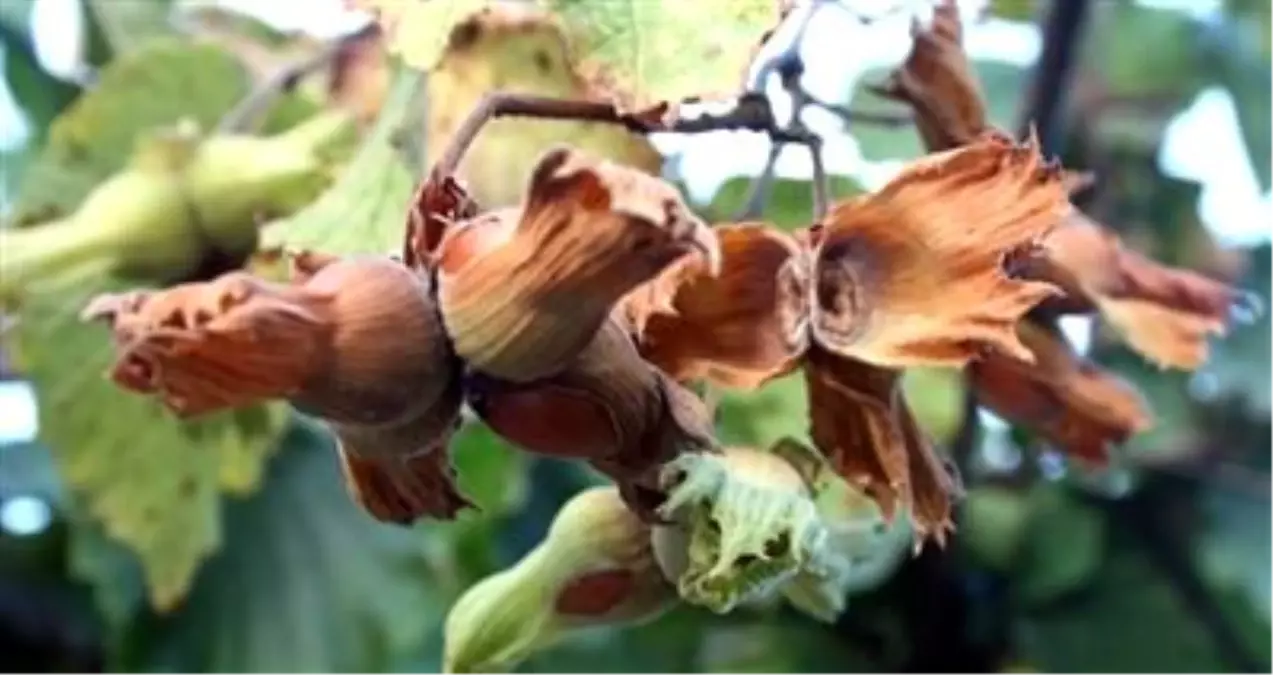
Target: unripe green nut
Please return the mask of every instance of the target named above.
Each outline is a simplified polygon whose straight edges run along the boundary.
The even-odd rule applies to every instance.
[[[588,626],[624,624],[656,617],[676,599],[674,590],[662,577],[652,556],[649,528],[627,509],[615,488],[593,488],[577,495],[561,509],[544,540],[516,565],[483,580],[466,591],[453,606],[446,621],[443,665],[445,672],[491,672],[511,669],[536,651],[547,648],[574,629]]]
[[[719,454],[685,454],[667,465],[661,477],[669,497],[659,512],[676,524],[657,528],[653,535],[654,552],[665,575],[675,583],[683,600],[723,613],[777,596],[782,586],[806,569],[820,575],[831,562],[825,557],[827,532],[816,511],[808,481],[790,462],[772,452],[730,447]]]
[[[72,215],[58,221],[16,230],[0,229],[0,254],[6,269],[0,283],[0,295],[8,296],[35,281],[88,265],[148,280],[169,281],[189,273],[211,249],[230,255],[248,255],[255,247],[260,219],[293,212],[316,198],[327,185],[329,173],[320,152],[352,129],[352,122],[342,113],[322,113],[277,137],[215,136],[201,139],[195,130],[183,128],[160,133],[140,145],[128,166],[96,186]]]

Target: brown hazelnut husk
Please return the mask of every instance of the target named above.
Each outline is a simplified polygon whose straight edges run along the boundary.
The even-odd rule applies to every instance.
[[[100,296],[84,311],[87,318],[105,318],[112,326],[119,357],[110,375],[125,389],[155,394],[179,416],[190,417],[276,398],[286,399],[300,410],[327,422],[337,438],[348,487],[356,500],[378,519],[406,523],[424,515],[448,519],[469,502],[455,489],[445,447],[458,422],[461,399],[458,363],[449,346],[434,302],[429,278],[385,257],[340,258],[302,253],[295,258],[292,284],[273,284],[238,271],[207,282],[185,284],[162,291]]]
[[[720,250],[714,231],[690,211],[674,186],[640,171],[567,149],[557,149],[543,154],[531,175],[524,202],[517,208],[488,213],[455,225],[439,243],[438,302],[444,322],[457,354],[473,369],[505,381],[531,382],[560,373],[590,344],[620,299],[683,256],[702,256],[712,271],[719,265]]]
[[[488,426],[512,443],[529,452],[555,457],[585,460],[617,482],[627,504],[645,518],[653,520],[653,509],[662,501],[656,469],[682,452],[714,449],[711,415],[699,398],[641,358],[624,327],[616,318],[607,321],[584,350],[559,374],[532,382],[514,382],[472,372],[465,381],[469,405]]]

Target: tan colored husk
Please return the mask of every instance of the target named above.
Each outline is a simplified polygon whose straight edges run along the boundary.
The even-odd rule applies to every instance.
[[[1017,327],[1021,339],[1034,355],[1032,363],[1019,362],[1003,354],[993,354],[969,367],[968,374],[980,402],[1006,419],[1033,430],[1069,454],[1082,460],[1100,464],[1107,460],[1111,448],[1153,425],[1153,416],[1148,404],[1131,385],[1075,353],[1060,334],[1032,322],[1024,321]]]
[[[573,150],[560,149],[545,154],[532,174],[527,199],[519,211],[486,215],[481,222],[486,235],[459,236],[469,225],[462,224],[442,242],[439,302],[445,325],[457,352],[473,369],[508,381],[529,382],[558,373],[589,344],[620,298],[682,256],[694,252],[714,261],[719,255],[715,234],[690,211],[673,186],[630,168],[588,157]],[[447,250],[452,246],[463,246],[460,254]]]
[[[917,160],[880,191],[833,206],[817,239],[810,285],[811,327],[814,340],[831,351],[883,367],[941,366],[960,367],[990,348],[1028,360],[1029,353],[1016,337],[1015,324],[1028,310],[1060,291],[1048,283],[1014,277],[1012,261],[1037,249],[1038,243],[1071,209],[1057,167],[1043,160],[1036,139],[1021,144],[999,134],[987,134],[970,145]]]
[[[585,459],[617,481],[630,503],[646,515],[653,505],[641,502],[646,489],[657,489],[656,467],[681,452],[713,448],[711,417],[699,398],[642,360],[617,317],[605,323],[587,347],[557,375],[523,384],[474,373],[467,382],[471,408],[497,433],[528,451],[554,456]]]
[[[120,355],[111,374],[127,390],[157,394],[176,414],[188,417],[279,398],[328,423],[337,437],[350,491],[376,518],[404,523],[424,514],[449,518],[467,502],[454,487],[445,447],[458,421],[461,402],[457,362],[443,333],[427,275],[417,273],[386,257],[341,258],[312,254],[297,255],[292,285],[271,284],[239,271],[208,282],[181,285],[168,290],[98,297],[85,310],[86,317],[109,320]]]
[[[807,343],[807,250],[788,234],[759,223],[722,224],[716,227],[723,257],[719,276],[707,275],[703,261],[691,258],[679,261],[653,281],[638,288],[624,300],[624,311],[632,322],[643,356],[679,381],[703,379],[722,386],[753,389],[796,368]]]
[[[1099,311],[1133,349],[1159,366],[1191,370],[1200,367],[1207,359],[1210,339],[1225,334],[1230,327],[1232,307],[1241,300],[1243,292],[1229,285],[1194,272],[1162,264],[1126,247],[1115,232],[1080,213],[1074,213],[1043,241],[1045,258],[1037,263],[1032,272],[1064,289],[1067,297],[1056,303],[1062,311]]]

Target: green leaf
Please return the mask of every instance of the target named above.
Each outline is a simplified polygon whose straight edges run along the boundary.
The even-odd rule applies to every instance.
[[[267,225],[262,234],[263,246],[315,250],[330,253],[387,253],[399,247],[404,237],[408,210],[414,187],[412,175],[394,147],[394,137],[408,114],[421,80],[417,74],[404,71],[397,76],[373,130],[362,147],[331,188],[316,201],[294,215]]]
[[[1189,609],[1169,580],[1143,552],[1124,544],[1111,558],[1088,591],[1066,603],[1020,617],[1016,638],[1021,657],[1035,665],[1039,672],[1161,672],[1229,672],[1232,666],[1226,664],[1205,626]],[[1129,531],[1120,536],[1136,538]]]
[[[768,447],[785,436],[800,441],[808,441],[810,423],[807,410],[806,386],[803,372],[797,372],[766,384],[756,392],[722,391],[718,416],[718,436],[725,445],[740,445],[759,448]]]
[[[485,516],[504,515],[519,509],[527,501],[529,486],[526,475],[527,455],[512,448],[489,428],[480,424],[466,424],[451,443],[450,449],[462,492],[471,498]]]
[[[503,528],[508,518],[524,510],[528,505],[531,487],[528,474],[528,455],[510,446],[486,426],[472,423],[464,426],[451,443],[450,450],[461,491],[472,499],[478,509],[462,512],[455,521],[431,523],[432,542],[438,565],[435,585],[440,596],[448,601],[454,600],[470,585],[497,571],[502,563],[496,541],[503,536]]]
[[[571,40],[571,50],[588,71],[639,104],[736,91],[741,86],[752,52],[766,32],[779,22],[774,0],[703,0],[689,4],[674,0],[610,0],[604,3],[587,0],[536,0],[536,4],[552,12],[555,19],[563,24]],[[366,3],[378,10],[383,25],[390,30],[389,50],[410,66],[424,71],[436,67],[456,23],[493,3],[477,0],[370,0]]]
[[[774,178],[760,218],[782,229],[791,230],[809,226],[813,218],[813,202],[812,181],[804,180]],[[739,212],[744,208],[753,181],[752,177],[738,177],[726,181],[718,190],[711,203],[703,211],[704,217],[713,222],[730,222],[736,220]],[[842,176],[829,176],[828,199],[833,202],[850,198],[863,193],[863,189],[855,180]]]
[[[23,177],[15,217],[20,223],[45,220],[71,212],[95,185],[123,167],[132,156],[136,143],[145,133],[189,119],[208,130],[249,90],[248,74],[233,55],[214,45],[166,41],[152,44],[116,60],[103,70],[94,89],[77,99],[50,127],[48,142]]]
[[[68,280],[58,291],[35,292],[23,297],[20,318],[10,339],[16,368],[32,380],[38,395],[40,438],[53,454],[69,493],[85,513],[101,523],[107,535],[134,550],[141,561],[151,602],[160,609],[172,608],[182,597],[202,561],[219,546],[221,535],[219,508],[221,491],[251,492],[258,483],[263,462],[271,450],[287,413],[279,406],[245,408],[191,423],[180,422],[154,399],[123,392],[102,376],[113,359],[110,335],[104,326],[79,322],[78,312],[95,293],[122,290],[128,284],[99,277],[92,269],[81,278]]]
[[[1027,523],[1030,511],[1023,496],[1019,491],[994,485],[984,485],[971,488],[961,507],[963,512],[960,520],[959,539],[962,550],[966,551],[974,562],[999,572],[1010,573],[1018,560],[1027,531]]]
[[[137,556],[122,544],[108,537],[99,523],[85,517],[76,518],[70,531],[67,555],[71,574],[88,585],[92,592],[95,607],[111,637],[117,639],[147,602],[144,574]]]
[[[150,41],[175,33],[171,21],[173,1],[169,0],[130,0],[123,2],[116,0],[84,0],[92,31],[100,31],[115,55],[145,48]]]
[[[962,371],[949,368],[910,368],[904,372],[902,382],[904,395],[923,431],[938,443],[951,443],[962,428],[965,385]]]
[[[688,3],[677,0],[614,0],[602,3],[586,0],[540,0],[563,20],[573,37],[582,60],[600,68],[612,82],[642,102],[683,98],[721,91],[735,91],[741,83],[752,52],[764,33],[778,23],[773,0],[704,0]]]
[[[1018,597],[1027,604],[1036,606],[1050,603],[1083,588],[1093,580],[1104,561],[1106,550],[1107,525],[1104,514],[1096,507],[1082,501],[1059,484],[1041,482],[1034,485],[1027,499],[1028,516],[1026,538],[1021,544],[1014,589]]]
[[[183,672],[378,672],[419,651],[437,630],[445,608],[435,590],[432,523],[410,528],[377,523],[347,496],[329,435],[297,417],[270,466],[264,488],[245,500],[230,500],[223,509],[227,532],[224,548],[206,564],[183,608],[159,624],[148,638],[153,648],[123,668]]]

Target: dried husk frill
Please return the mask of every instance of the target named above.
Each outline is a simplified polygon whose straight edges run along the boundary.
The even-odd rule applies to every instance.
[[[794,236],[755,223],[719,226],[723,264],[715,277],[684,263],[628,297],[624,307],[636,327],[643,355],[682,380],[705,379],[722,386],[753,387],[803,366],[808,384],[812,438],[840,475],[863,488],[889,517],[903,508],[915,519],[918,536],[942,542],[951,525],[950,501],[959,491],[945,464],[919,430],[899,388],[899,376],[906,366],[960,366],[991,352],[1028,362],[1032,355],[1016,336],[1015,325],[1028,310],[1059,291],[1049,284],[1015,277],[1012,262],[1036,250],[1040,241],[1069,209],[1059,170],[1042,159],[1034,143],[1017,144],[998,134],[986,134],[968,147],[923,158],[876,193],[835,205],[821,226]]]

